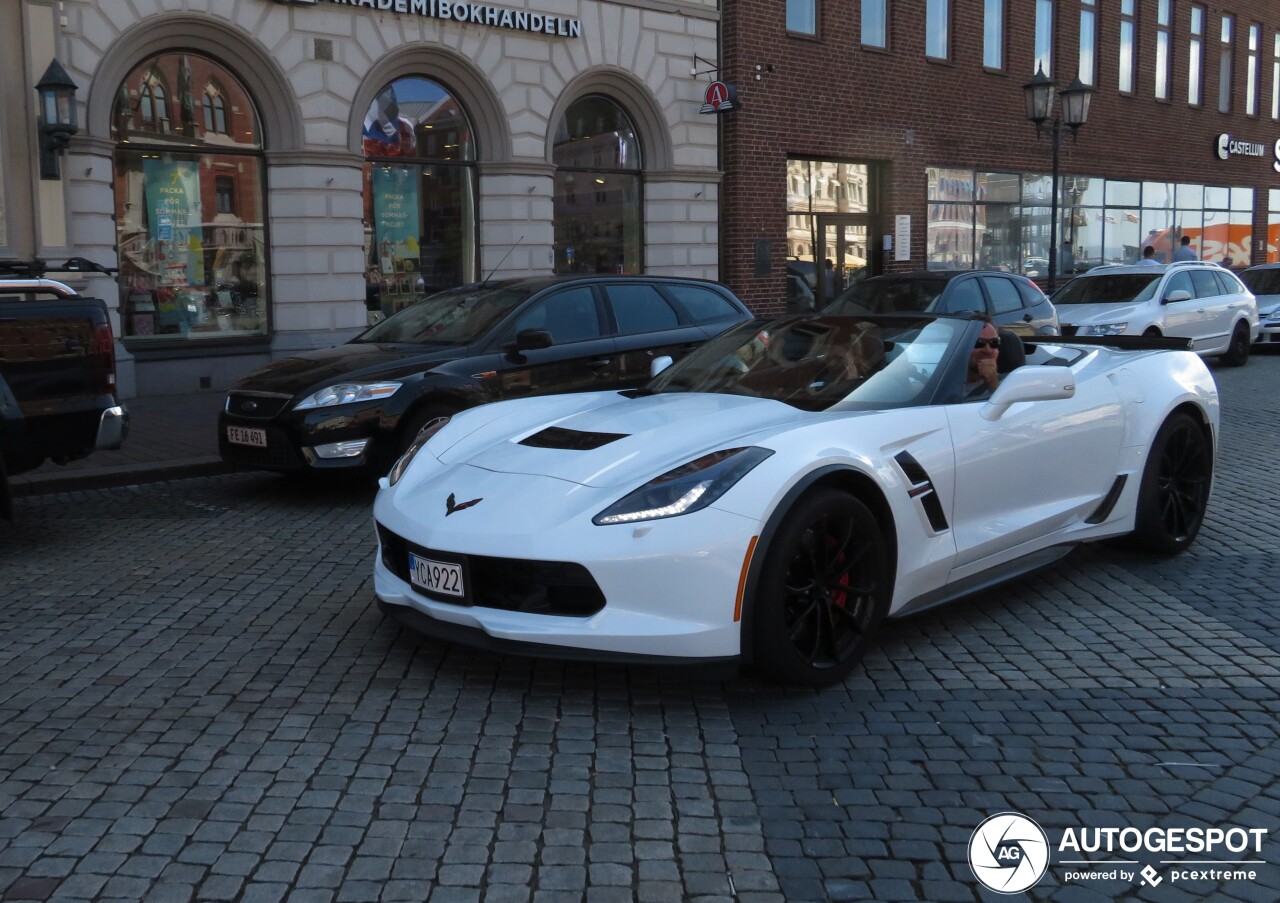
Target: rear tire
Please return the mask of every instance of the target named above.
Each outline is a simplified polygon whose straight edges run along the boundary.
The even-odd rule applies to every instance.
[[[1250,329],[1244,321],[1239,321],[1235,327],[1227,351],[1219,356],[1220,363],[1226,366],[1235,367],[1243,366],[1248,361],[1251,347]]]
[[[756,665],[771,678],[791,685],[824,686],[843,680],[865,655],[887,610],[891,591],[886,545],[876,518],[862,502],[842,491],[822,487],[803,496],[788,513],[767,550],[759,584],[751,637]]]
[[[1183,551],[1193,543],[1203,522],[1212,483],[1213,467],[1213,450],[1202,424],[1186,413],[1175,413],[1161,426],[1151,446],[1139,490],[1134,531],[1131,536],[1132,544],[1142,550],[1161,555],[1174,555]]]

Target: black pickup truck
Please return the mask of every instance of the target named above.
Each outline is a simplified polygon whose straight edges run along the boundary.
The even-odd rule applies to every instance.
[[[46,269],[42,262],[0,261],[0,515],[9,510],[7,477],[37,468],[47,459],[61,464],[86,456],[95,450],[120,448],[127,433],[128,417],[117,396],[114,339],[105,301],[83,297],[66,284],[45,277]],[[59,268],[58,272],[104,271],[92,263],[76,258]]]

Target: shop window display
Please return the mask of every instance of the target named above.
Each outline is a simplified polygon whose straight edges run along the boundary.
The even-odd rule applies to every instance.
[[[555,273],[601,273],[634,274],[642,272],[642,171],[641,150],[634,125],[626,112],[609,98],[593,95],[574,101],[556,127],[553,160],[556,167],[554,203]]]
[[[396,312],[421,297],[478,280],[477,188],[474,163],[477,153],[471,124],[460,102],[442,85],[426,78],[404,77],[384,87],[371,103],[363,122],[365,225],[366,303],[372,321]]]
[[[116,235],[119,260],[123,338],[137,344],[200,340],[218,341],[266,334],[268,328],[264,190],[261,130],[253,100],[236,78],[219,63],[192,52],[171,52],[149,58],[134,68],[118,89],[112,116]],[[213,90],[221,105],[206,105]]]
[[[1168,262],[1185,234],[1199,259],[1237,268],[1250,265],[1254,196],[1252,188],[1112,180],[1068,174],[1059,180],[1058,276],[1078,274],[1100,264],[1124,264],[1138,261],[1146,244],[1155,248],[1157,260]],[[1051,179],[1041,174],[1022,174],[1019,198],[1012,195],[1014,175],[932,167],[926,170],[929,205],[927,264],[928,269],[976,268],[1007,269],[1021,239],[1021,272],[1033,278],[1047,278]],[[1271,222],[1280,218],[1274,211]]]

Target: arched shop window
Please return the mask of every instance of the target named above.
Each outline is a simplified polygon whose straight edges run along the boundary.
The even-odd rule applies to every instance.
[[[591,94],[572,103],[556,127],[552,161],[556,165],[554,207],[555,273],[641,273],[643,264],[642,169],[641,150],[634,125],[625,111],[609,98]]]
[[[464,108],[448,89],[431,79],[405,76],[384,87],[371,103],[363,122],[366,284],[368,309],[390,315],[421,296],[478,280],[477,179],[474,163],[477,153],[473,131]]]
[[[113,113],[115,217],[124,340],[135,346],[204,340],[218,342],[265,334],[269,324],[266,268],[264,168],[260,124],[255,105],[242,84],[219,63],[193,52],[166,52],[139,62],[118,88]]]

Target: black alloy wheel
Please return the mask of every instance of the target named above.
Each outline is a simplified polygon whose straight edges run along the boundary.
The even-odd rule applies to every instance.
[[[1212,483],[1213,469],[1213,451],[1205,428],[1187,413],[1174,413],[1161,427],[1151,447],[1139,491],[1133,542],[1140,548],[1157,554],[1170,555],[1182,552],[1192,544],[1203,522]]]
[[[844,491],[822,488],[805,495],[788,515],[769,547],[762,571],[753,634],[756,663],[769,675],[785,683],[820,686],[836,683],[848,675],[869,648],[890,599],[886,547],[878,522],[865,505]]]
[[[1242,366],[1247,363],[1251,348],[1251,340],[1249,326],[1242,321],[1237,323],[1233,331],[1228,350],[1219,357],[1219,361],[1224,365],[1234,367]]]

